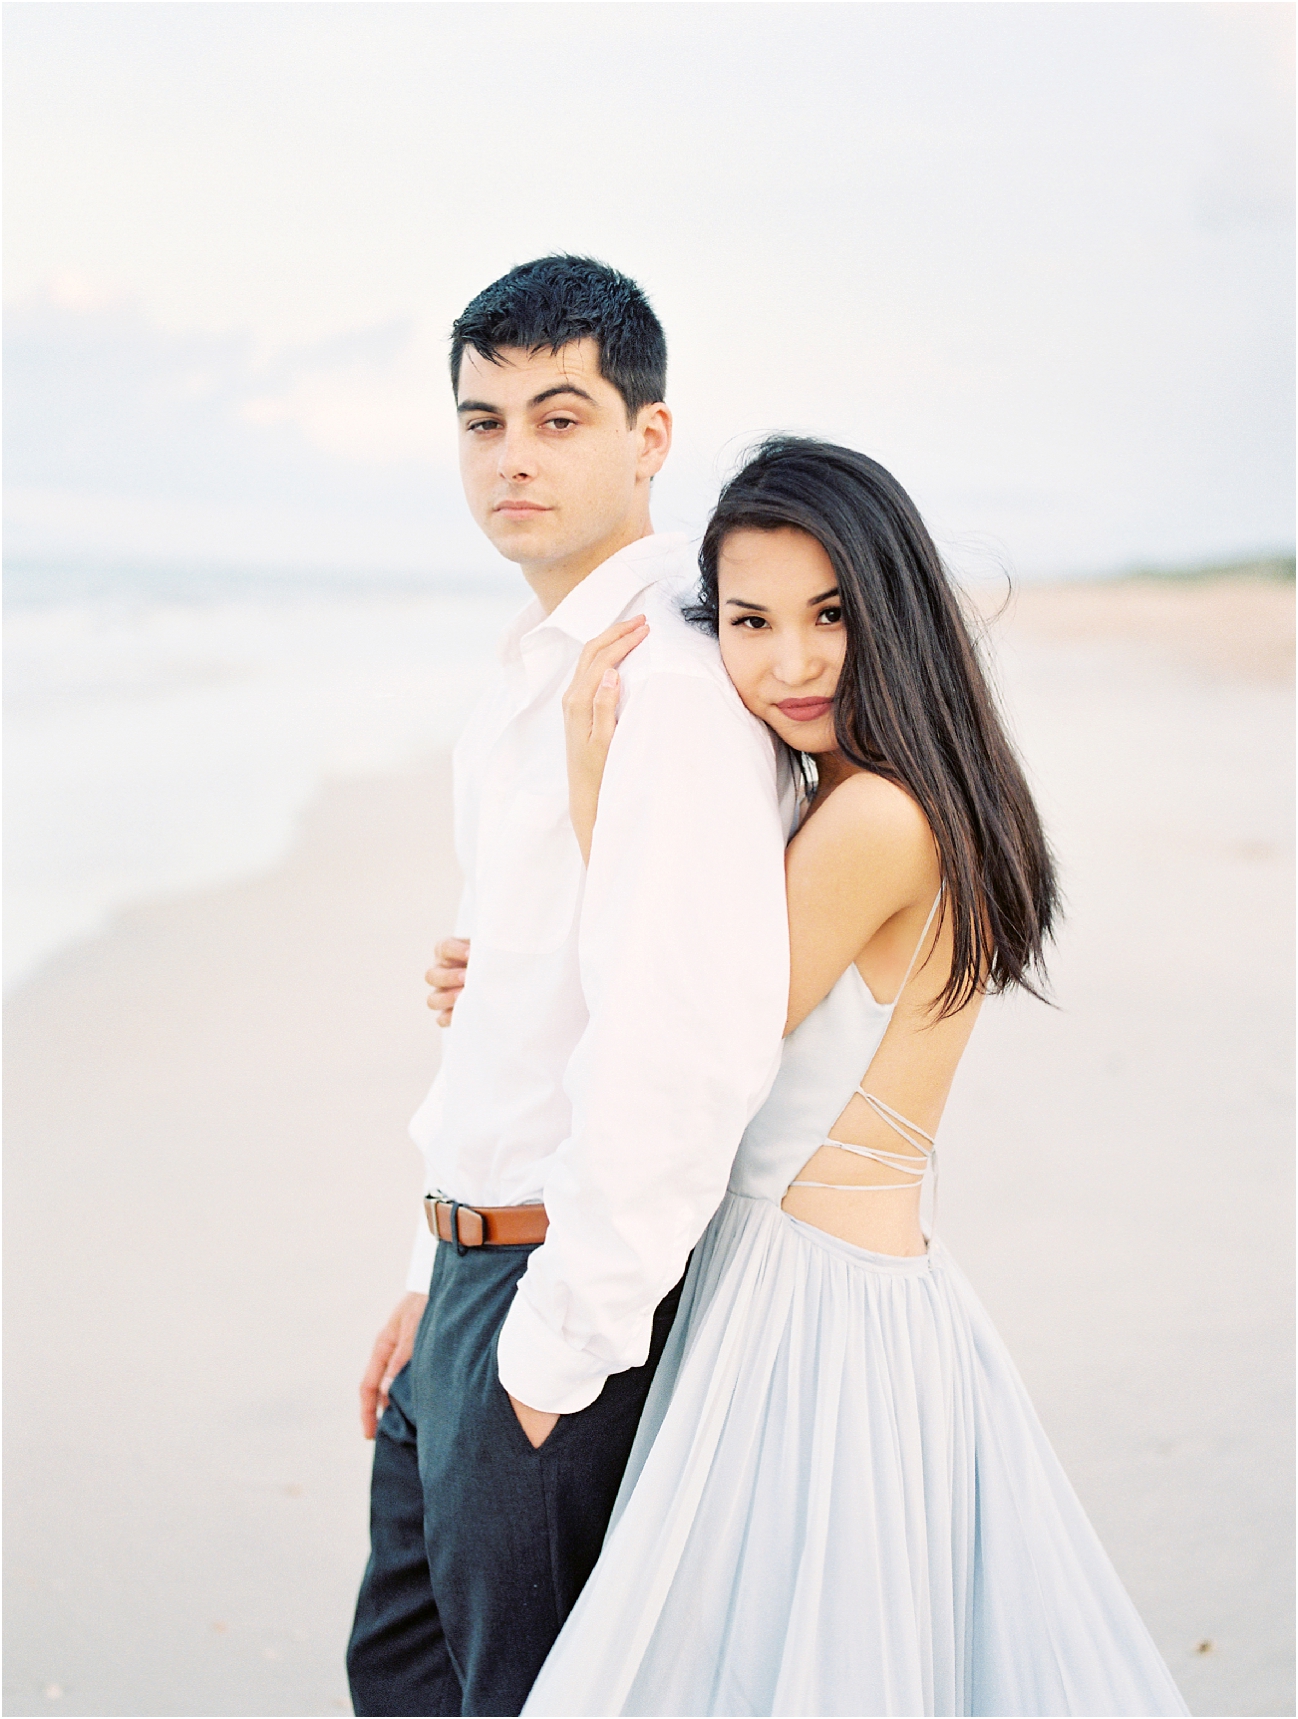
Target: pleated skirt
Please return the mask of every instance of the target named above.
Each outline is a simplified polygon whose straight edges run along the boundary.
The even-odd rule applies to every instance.
[[[673,1334],[660,1365],[600,1559],[523,1709],[526,1715],[1172,1715],[1188,1710],[1055,1458],[1009,1356],[968,1284],[939,1242],[912,1260],[869,1253],[790,1218],[771,1202],[730,1193],[695,1252]]]

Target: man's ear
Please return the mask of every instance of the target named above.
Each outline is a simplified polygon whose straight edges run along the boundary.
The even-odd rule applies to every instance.
[[[670,408],[662,401],[641,408],[637,414],[635,428],[638,441],[637,475],[651,479],[661,468],[670,450],[673,422]]]

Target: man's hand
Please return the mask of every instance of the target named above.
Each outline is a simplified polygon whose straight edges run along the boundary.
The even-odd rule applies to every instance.
[[[436,1012],[438,1026],[449,1026],[455,1006],[463,987],[470,949],[469,939],[449,938],[439,943],[435,950],[435,964],[425,973],[425,981],[432,988],[427,999],[427,1006]]]
[[[558,1414],[541,1411],[531,1408],[510,1395],[509,1399],[520,1424],[533,1447],[538,1448],[546,1441],[560,1418]]]
[[[374,1440],[379,1414],[387,1407],[389,1389],[396,1375],[411,1357],[416,1333],[428,1299],[424,1294],[409,1291],[402,1298],[376,1340],[360,1386],[361,1424],[365,1438]]]

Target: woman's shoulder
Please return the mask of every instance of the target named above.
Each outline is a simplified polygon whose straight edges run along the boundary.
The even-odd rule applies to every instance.
[[[910,793],[897,782],[868,771],[858,771],[836,786],[814,812],[796,838],[852,871],[870,872],[882,864],[892,866],[931,861],[935,844],[926,816]]]

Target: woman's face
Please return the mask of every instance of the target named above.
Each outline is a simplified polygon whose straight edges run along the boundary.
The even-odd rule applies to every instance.
[[[836,750],[832,703],[845,657],[846,633],[836,576],[827,553],[815,539],[794,527],[773,530],[735,529],[724,538],[718,557],[719,642],[724,665],[746,707],[793,748],[816,755]]]

